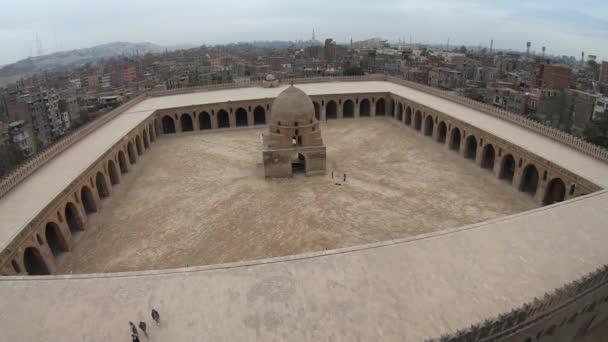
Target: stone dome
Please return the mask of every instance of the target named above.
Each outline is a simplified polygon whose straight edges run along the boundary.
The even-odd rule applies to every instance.
[[[315,120],[315,111],[313,103],[309,96],[299,89],[293,86],[290,86],[276,97],[272,105],[271,110],[272,123],[276,125],[285,126],[297,126],[308,125]]]

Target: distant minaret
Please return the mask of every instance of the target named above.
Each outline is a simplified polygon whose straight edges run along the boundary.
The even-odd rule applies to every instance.
[[[351,36],[350,41],[350,49],[354,48],[353,47],[353,40]]]
[[[542,48],[542,56],[544,59],[545,56],[546,48],[544,45]]]
[[[493,39],[491,39],[490,48],[490,56],[493,52]]]
[[[529,40],[526,44],[526,57],[529,58],[530,54],[531,41],[530,43]]]
[[[314,46],[316,41],[315,34],[315,32],[314,27],[312,31],[312,36],[311,45]]]
[[[584,61],[585,53],[586,52],[582,51],[581,56],[581,65],[584,66]]]

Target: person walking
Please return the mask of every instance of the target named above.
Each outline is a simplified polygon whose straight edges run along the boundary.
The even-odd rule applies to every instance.
[[[148,337],[147,330],[146,331],[147,327],[147,326],[145,322],[144,321],[140,321],[138,327],[139,325],[139,329],[143,332],[146,337]]]
[[[132,335],[138,336],[138,332],[136,327],[133,322],[129,321],[129,325],[132,333]]]
[[[151,315],[154,321],[158,324],[160,324],[160,316],[157,310],[153,309],[152,308]]]

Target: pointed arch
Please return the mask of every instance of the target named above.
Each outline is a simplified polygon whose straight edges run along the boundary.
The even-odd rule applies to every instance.
[[[473,162],[476,158],[477,148],[477,140],[475,136],[471,134],[466,138],[465,145],[465,153],[464,157],[467,159],[473,160]]]
[[[118,158],[120,170],[122,174],[124,174],[128,172],[128,168],[125,155],[123,151],[121,149],[118,153]]]
[[[127,150],[130,164],[135,164],[137,161],[137,156],[132,142],[130,140],[127,144]]]
[[[492,144],[486,144],[483,148],[482,152],[481,165],[482,168],[490,170],[493,170],[495,161],[495,150]]]
[[[370,100],[369,100],[366,98],[365,98],[361,100],[359,104],[359,114],[361,117],[365,117],[370,116],[371,108]]]
[[[143,154],[143,150],[140,136],[138,135],[136,135],[135,142],[137,153],[138,156],[141,156]]]
[[[414,129],[418,131],[421,131],[422,125],[422,114],[419,110],[415,112],[414,121]]]
[[[248,126],[248,124],[247,111],[243,108],[238,108],[235,113],[236,125],[238,127],[243,127]]]
[[[565,184],[561,178],[553,178],[547,185],[544,196],[543,201],[543,205],[548,205],[556,203],[561,202],[565,199],[566,188]]]
[[[110,159],[108,162],[108,173],[110,178],[110,182],[112,186],[119,184],[120,182],[119,174],[114,161]]]
[[[456,152],[460,151],[461,139],[461,134],[459,129],[455,127],[451,130],[450,135],[449,146],[450,150],[456,151]]]
[[[408,106],[406,109],[405,114],[405,125],[410,126],[412,125],[412,111],[411,107]]]
[[[164,134],[172,134],[176,133],[175,125],[175,121],[174,120],[171,116],[167,115],[166,115],[161,119],[162,125],[162,130]]]
[[[326,107],[326,119],[336,119],[337,117],[337,105],[335,101],[331,100],[327,102]]]
[[[434,123],[433,118],[431,115],[427,115],[426,119],[425,117],[424,131],[424,135],[427,136],[431,136],[433,135],[434,127]]]
[[[505,180],[506,181],[511,184],[513,180],[515,174],[515,170],[516,166],[515,159],[511,154],[507,154],[502,158],[500,171],[499,174],[499,179]]]
[[[68,245],[66,240],[61,231],[60,227],[56,223],[52,222],[47,222],[45,229],[45,239],[50,249],[52,254],[56,257],[68,251]]]
[[[100,172],[99,171],[96,175],[95,180],[96,187],[98,194],[98,196],[101,200],[101,198],[105,198],[109,196],[109,189],[104,175]]]
[[[50,274],[48,265],[46,263],[42,255],[38,249],[34,247],[29,247],[25,249],[24,254],[23,260],[28,275],[48,275]]]
[[[259,105],[254,108],[254,113],[253,111],[254,117],[254,125],[265,125],[266,123],[266,112],[264,108]]]
[[[149,147],[148,135],[146,130],[145,128],[142,132],[143,140],[144,149],[148,149]]]
[[[148,130],[149,137],[150,143],[154,142],[155,140],[155,138],[152,124],[150,124]]]
[[[72,234],[75,234],[76,232],[84,230],[84,224],[81,218],[77,208],[73,203],[69,202],[65,205],[64,215],[69,229]]]
[[[539,174],[537,168],[532,164],[528,164],[524,169],[523,173],[522,173],[519,191],[525,192],[531,194],[529,195],[535,196],[537,190],[539,178]]]
[[[444,121],[442,121],[438,124],[437,129],[437,141],[440,143],[444,143],[446,142],[447,132],[447,126]]]
[[[354,103],[352,100],[348,99],[343,103],[343,117],[346,118],[350,118],[354,117]]]
[[[403,104],[399,102],[397,110],[397,115],[396,119],[399,121],[403,121]]]
[[[229,128],[230,126],[230,121],[228,112],[222,109],[223,110],[219,110],[217,114],[218,126],[220,128]]]
[[[376,102],[375,106],[376,106],[375,110],[376,112],[376,116],[382,116],[386,115],[386,103],[384,99],[385,98],[379,98]]]
[[[193,130],[193,121],[191,116],[187,113],[183,113],[180,117],[181,132],[192,132]]]
[[[199,113],[199,126],[201,130],[207,130],[212,128],[211,119],[211,117],[209,113],[205,111],[203,111]]]
[[[97,206],[95,201],[94,196],[91,190],[88,186],[83,186],[81,190],[81,201],[85,210],[86,215],[87,214],[91,214],[97,212]],[[66,215],[67,217],[67,212]]]

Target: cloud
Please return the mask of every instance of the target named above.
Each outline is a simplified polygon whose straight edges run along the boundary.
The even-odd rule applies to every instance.
[[[608,3],[596,0],[580,0],[575,3],[564,0],[547,1],[465,0],[353,0],[349,1],[341,0],[289,0],[224,0],[217,2],[190,0],[129,0],[88,1],[84,0],[29,0],[6,2],[0,15],[0,64],[8,63],[27,56],[35,46],[34,37],[38,33],[46,52],[62,49],[79,48],[112,41],[149,41],[162,44],[197,43],[222,43],[240,41],[275,39],[285,40],[308,39],[314,26],[319,38],[332,37],[341,41],[379,36],[392,40],[412,37],[415,41],[444,42],[449,38],[455,44],[488,45],[490,39],[494,38],[496,47],[523,49],[527,40],[533,41],[533,47],[547,46],[549,51],[578,56],[582,50],[608,59],[608,22],[604,17],[608,10]]]

